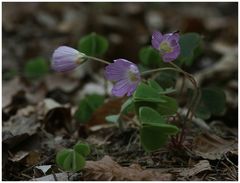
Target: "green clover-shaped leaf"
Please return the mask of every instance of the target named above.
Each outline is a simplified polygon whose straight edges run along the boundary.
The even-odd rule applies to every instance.
[[[108,47],[108,43],[107,39],[106,39],[102,36],[95,33],[91,33],[91,34],[85,36],[81,38],[80,42],[79,40],[78,49],[79,51],[85,53],[86,55],[93,56],[100,56],[104,54],[107,51]]]

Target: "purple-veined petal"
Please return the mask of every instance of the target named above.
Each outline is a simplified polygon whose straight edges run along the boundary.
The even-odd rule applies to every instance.
[[[113,61],[115,62],[105,67],[105,77],[109,80],[115,81],[116,82],[113,88],[112,89],[112,94],[115,96],[121,97],[127,94],[129,96],[135,91],[136,87],[140,81],[140,73],[136,65],[133,63],[127,60],[123,59],[117,59]]]
[[[136,89],[138,84],[133,84],[129,86],[129,90],[128,91],[127,96],[131,96]]]
[[[153,31],[152,37],[151,44],[152,42],[152,47],[158,50],[161,42],[162,42],[163,38],[162,34],[160,32],[156,31],[154,33]]]
[[[84,59],[85,54],[81,53],[75,49],[72,48],[67,46],[59,46],[54,52],[52,58],[52,66],[53,70],[54,70],[58,72],[66,72],[74,69],[80,64],[81,64]]]
[[[121,97],[123,96],[128,92],[129,84],[127,80],[124,80],[117,82],[112,89],[112,94],[115,96]]]

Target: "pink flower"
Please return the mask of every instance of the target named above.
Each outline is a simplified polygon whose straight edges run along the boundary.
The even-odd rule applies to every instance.
[[[108,80],[114,81],[116,82],[113,88],[112,89],[112,94],[115,96],[121,97],[127,94],[127,96],[131,96],[136,89],[140,81],[140,73],[138,67],[133,63],[127,60],[123,59],[117,59],[113,61],[115,62],[105,67],[105,75]]]
[[[179,38],[179,34],[177,32],[165,34],[163,36],[159,31],[158,33],[157,31],[152,34],[152,47],[158,50],[162,56],[163,61],[165,62],[169,62],[174,60],[179,56],[180,52]]]

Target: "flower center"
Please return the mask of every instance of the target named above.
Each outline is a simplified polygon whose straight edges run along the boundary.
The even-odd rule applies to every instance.
[[[164,41],[160,44],[160,45],[159,49],[164,53],[168,53],[172,52],[172,48],[169,43],[170,42]]]
[[[139,72],[137,68],[133,65],[131,65],[129,71],[128,72],[128,76],[131,82],[137,82],[139,80],[138,76],[138,72]]]

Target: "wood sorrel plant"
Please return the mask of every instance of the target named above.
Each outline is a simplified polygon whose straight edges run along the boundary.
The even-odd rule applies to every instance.
[[[61,46],[54,51],[52,59],[52,68],[58,72],[66,72],[74,69],[88,60],[93,60],[106,64],[105,71],[105,78],[115,83],[112,89],[112,95],[119,97],[126,96],[130,97],[122,106],[119,114],[105,117],[107,121],[118,122],[120,127],[122,127],[121,118],[134,108],[138,120],[134,120],[140,131],[141,144],[146,151],[154,151],[165,145],[170,136],[173,147],[182,147],[189,124],[195,114],[201,97],[201,91],[197,83],[192,75],[186,72],[179,67],[183,62],[191,62],[200,43],[200,37],[194,33],[187,35],[180,36],[178,32],[163,34],[155,31],[152,35],[152,48],[148,47],[140,50],[140,58],[142,65],[138,66],[130,61],[121,58],[117,59],[112,63],[96,57],[96,55],[101,55],[107,50],[108,44],[105,38],[94,33],[83,38],[79,46],[80,51],[84,51],[84,53],[66,46]],[[181,74],[192,83],[193,88],[191,100],[188,106],[188,111],[184,117],[178,113],[179,107],[176,99],[168,95],[175,91],[173,88],[162,87],[160,83],[157,79],[151,79],[150,76],[155,76],[167,72],[171,74]],[[169,119],[175,119],[171,123]],[[172,63],[176,60],[177,64]],[[165,78],[160,76],[160,79]],[[151,67],[151,69],[145,69]]]

